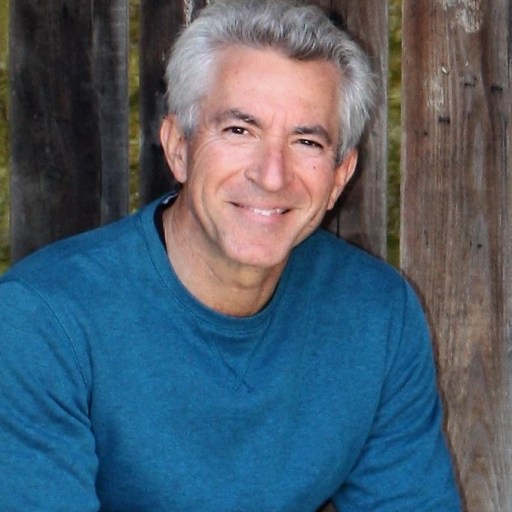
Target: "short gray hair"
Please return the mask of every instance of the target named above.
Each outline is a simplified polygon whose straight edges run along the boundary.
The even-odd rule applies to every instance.
[[[339,162],[343,159],[347,151],[357,145],[371,113],[375,96],[375,81],[366,55],[347,33],[337,28],[319,8],[296,0],[219,0],[201,11],[200,15],[184,30],[175,43],[166,71],[168,108],[170,113],[175,114],[186,135],[192,135],[197,126],[200,103],[207,94],[215,67],[217,54],[230,45],[241,45],[253,48],[271,48],[292,59],[307,61],[312,60],[323,60],[333,63],[340,72],[339,127],[340,138],[337,156]]]

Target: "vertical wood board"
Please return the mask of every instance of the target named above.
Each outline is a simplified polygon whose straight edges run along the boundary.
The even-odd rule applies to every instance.
[[[93,19],[93,81],[95,94],[98,104],[98,128],[100,139],[101,161],[101,191],[100,220],[102,224],[115,220],[128,213],[129,179],[128,143],[129,135],[128,60],[129,19],[128,0],[111,0],[107,2],[94,2]]]
[[[126,161],[123,155],[128,142],[120,142],[125,135],[116,129],[127,122],[120,105],[124,97],[121,91],[126,85],[119,72],[119,60],[127,58],[119,52],[97,54],[104,49],[94,45],[103,43],[102,31],[126,21],[114,19],[114,10],[93,10],[91,0],[56,0],[52,2],[41,2],[34,0],[18,0],[10,5],[10,113],[11,135],[11,258],[13,262],[36,249],[57,239],[97,226],[101,221],[102,188],[110,171],[120,174]],[[104,199],[104,204],[113,205],[117,192]],[[103,209],[109,221],[112,216],[108,206]],[[108,128],[117,115],[117,121],[109,135]],[[119,45],[120,37],[110,38],[113,45]],[[110,82],[106,76],[106,68],[110,68]],[[119,113],[112,116],[107,113],[109,109]],[[121,206],[115,215],[125,212]],[[117,183],[120,190],[124,188],[123,183]]]
[[[14,261],[52,240],[95,225],[98,220],[96,204],[99,196],[99,171],[100,167],[99,138],[94,119],[97,108],[92,86],[90,39],[92,22],[89,2],[75,3],[63,1],[44,3],[33,0],[18,0],[11,4],[10,72],[11,170],[11,225],[12,229],[11,252]]]
[[[401,266],[418,288],[423,299],[433,327],[439,370],[439,381],[446,407],[448,437],[452,446],[467,510],[471,512],[494,512],[512,510],[512,453],[511,449],[512,413],[510,388],[512,380],[511,354],[512,282],[512,185],[510,177],[511,54],[510,28],[512,24],[510,2],[500,0],[478,1],[404,0],[403,60],[402,222],[401,245]]]
[[[387,87],[388,49],[388,1],[377,2],[370,0],[339,0],[332,2],[319,0],[318,4],[324,7],[330,7],[335,19],[348,31],[370,56],[373,71],[377,82],[378,90],[377,102],[373,118],[360,146],[358,168],[355,176],[340,199],[332,215],[328,216],[324,225],[331,231],[382,258],[386,258],[386,247],[387,163]]]
[[[162,121],[167,111],[166,100],[165,68],[174,42],[182,28],[190,22],[200,9],[206,5],[206,0],[141,0],[141,34],[140,57],[140,112],[142,141],[141,142],[140,169],[140,197],[143,204],[148,202],[167,192],[172,185],[172,179],[160,143],[159,132]]]

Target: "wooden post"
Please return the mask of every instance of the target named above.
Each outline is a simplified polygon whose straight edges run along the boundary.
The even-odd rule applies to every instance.
[[[164,78],[166,61],[172,44],[184,22],[183,0],[141,0],[140,29],[140,111],[141,135],[139,190],[141,204],[147,203],[169,190],[171,183],[170,173],[164,158],[159,138],[159,131],[162,120],[166,112],[165,96],[166,90]]]
[[[360,148],[358,169],[355,177],[340,199],[332,214],[327,217],[324,225],[331,231],[382,258],[386,258],[387,227],[386,223],[387,171],[387,77],[388,55],[388,2],[368,0],[337,0],[333,2],[318,0],[319,6],[330,7],[332,17],[351,33],[367,52],[370,56],[374,73],[378,82],[379,90],[378,102],[374,117]]]
[[[92,8],[91,0],[55,0],[51,2],[32,0],[17,0],[11,3],[10,36],[10,51],[11,193],[11,255],[13,262],[39,247],[59,238],[94,227],[104,220],[110,220],[126,210],[122,201],[116,206],[113,198],[127,187],[123,183],[126,158],[123,154],[127,148],[127,130],[120,128],[127,119],[126,75],[121,70],[126,69],[124,47],[125,29],[119,28],[128,22],[120,2],[110,2],[110,9]],[[109,172],[115,177],[115,191],[108,178]],[[95,46],[104,44],[107,38],[111,41],[107,48]],[[104,37],[104,32],[111,29],[110,36]],[[101,204],[114,206],[101,208]]]
[[[93,80],[98,109],[98,130],[100,135],[101,167],[101,192],[100,219],[102,224],[115,220],[128,213],[129,181],[128,141],[129,136],[128,62],[129,14],[128,0],[111,0],[107,2],[94,2],[93,21]]]
[[[512,185],[510,178],[511,134],[511,4],[509,0],[446,1],[422,0],[404,0],[403,61],[403,190],[401,264],[407,274],[418,287],[430,316],[436,343],[442,393],[447,407],[447,428],[468,512],[499,512],[512,510],[512,453],[511,449],[512,415],[511,389],[512,379]]]
[[[7,99],[8,83],[8,70],[7,66],[8,48],[8,24],[9,2],[0,2],[0,274],[6,270],[10,259],[9,248],[9,225],[8,212],[9,208],[8,185],[7,187],[8,179],[7,172],[9,156],[8,141]]]
[[[206,0],[141,0],[141,37],[140,60],[140,112],[142,139],[141,144],[140,167],[140,195],[141,203],[146,203],[156,198],[169,190],[172,185],[172,181],[169,169],[164,159],[159,137],[159,131],[162,120],[166,113],[166,103],[165,99],[166,87],[164,79],[166,63],[173,43],[181,29],[190,22],[198,11],[206,5]]]

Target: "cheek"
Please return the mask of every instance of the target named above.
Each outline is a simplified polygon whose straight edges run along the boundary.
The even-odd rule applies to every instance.
[[[254,154],[254,148],[238,144],[228,144],[221,138],[215,138],[197,147],[193,152],[192,165],[201,169],[202,172],[208,172],[209,169],[213,169],[215,173],[235,167],[239,162],[249,160]]]
[[[334,170],[330,166],[320,163],[313,163],[310,167],[300,174],[301,180],[310,195],[318,204],[321,208],[322,203],[327,203],[331,197],[331,196],[335,187]]]
[[[212,207],[225,186],[232,176],[237,173],[236,169],[240,168],[240,159],[222,148],[210,145],[196,152],[190,163],[187,182],[184,187],[188,189],[188,194],[196,204],[196,208],[207,209]]]

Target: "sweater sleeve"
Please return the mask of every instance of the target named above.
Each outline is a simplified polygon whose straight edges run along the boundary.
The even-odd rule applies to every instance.
[[[19,283],[9,281],[0,283],[0,475],[0,509],[15,512],[73,512],[92,512],[100,509],[95,490],[95,480],[98,464],[88,414],[89,397],[86,372],[58,318],[46,302],[36,293]]]
[[[368,511],[377,512],[415,511],[422,512],[453,512],[462,510],[455,482],[450,458],[442,432],[442,410],[436,386],[436,378],[429,334],[423,312],[415,295],[409,286],[405,284],[405,298],[398,312],[391,321],[388,337],[388,356],[380,402],[371,431],[362,452],[349,477],[333,498],[336,508],[344,512]]]

